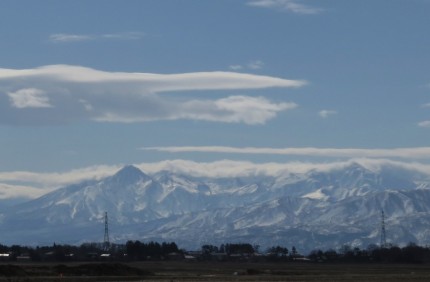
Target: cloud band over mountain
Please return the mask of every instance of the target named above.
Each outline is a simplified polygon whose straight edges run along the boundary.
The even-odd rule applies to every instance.
[[[341,148],[315,148],[311,147],[303,148],[267,148],[245,147],[208,146],[168,146],[166,147],[142,147],[141,150],[150,150],[173,153],[190,152],[221,153],[248,154],[265,154],[306,156],[323,157],[333,157],[356,158],[366,157],[367,158],[393,158],[416,159],[430,159],[430,147],[408,148],[378,149]]]
[[[383,166],[390,166],[419,172],[428,175],[430,170],[430,165],[424,163],[400,161],[385,159],[354,158],[343,161],[323,162],[307,162],[293,161],[284,163],[276,162],[256,163],[248,161],[226,160],[222,160],[210,162],[199,162],[178,159],[174,160],[167,160],[158,162],[134,164],[146,173],[151,174],[163,171],[168,171],[181,174],[188,174],[193,176],[214,177],[234,177],[264,175],[270,175],[274,176],[287,173],[305,173],[311,171],[329,171],[351,165],[353,163],[357,163],[371,170],[377,171]],[[18,195],[33,198],[55,189],[59,187],[88,180],[99,179],[111,175],[120,169],[123,165],[97,165],[61,172],[40,172],[18,171],[0,172],[0,195],[0,199]]]

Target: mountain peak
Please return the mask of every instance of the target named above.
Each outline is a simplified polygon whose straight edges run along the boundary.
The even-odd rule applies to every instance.
[[[128,164],[128,165],[123,166],[117,173],[125,171],[134,171],[141,172],[141,170],[135,166],[133,165]]]
[[[138,168],[132,165],[125,165],[125,166],[112,176],[112,180],[126,184],[128,183],[132,183],[137,182],[144,179],[148,179],[150,177],[144,173]]]
[[[366,168],[361,164],[357,162],[354,161],[352,162],[347,166],[345,167],[348,169],[362,170],[366,170]]]

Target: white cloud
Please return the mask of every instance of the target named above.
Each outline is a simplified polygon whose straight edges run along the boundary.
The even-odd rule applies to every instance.
[[[173,119],[184,118],[191,119],[213,121],[221,121],[231,123],[238,123],[242,122],[248,124],[262,124],[276,116],[278,112],[293,109],[298,106],[294,103],[273,103],[263,97],[231,96],[229,97],[213,101],[209,100],[203,100],[189,101],[183,104],[181,110],[177,111],[180,115],[171,117]],[[194,110],[199,108],[199,111]]]
[[[122,165],[114,166],[99,165],[101,166],[92,166],[80,169],[71,170],[66,172],[41,173],[24,171],[0,172],[0,183],[17,186],[25,184],[29,187],[30,185],[46,192],[51,190],[54,188],[91,179],[99,179],[113,174],[122,167],[120,166]]]
[[[83,105],[86,111],[91,111],[93,110],[93,106],[87,101],[84,99],[79,99],[78,101]]]
[[[423,121],[418,123],[418,126],[426,128],[430,128],[430,120],[426,120],[428,121]]]
[[[241,69],[246,69],[255,70],[260,69],[264,66],[264,62],[260,60],[253,60],[255,61],[251,61],[245,65],[241,65],[237,64],[238,65],[231,65],[230,64],[229,69],[236,71],[243,70]]]
[[[248,64],[248,67],[251,69],[260,69],[264,66],[264,62],[263,62],[260,60],[255,60],[257,61],[253,61]]]
[[[46,96],[44,91],[38,89],[32,88],[27,88],[25,89],[21,89],[14,92],[8,92],[7,95],[9,96],[12,106],[19,109],[26,108],[42,108],[53,107],[49,102],[49,98]]]
[[[223,160],[211,162],[196,162],[188,160],[168,160],[159,162],[134,164],[148,174],[153,174],[163,170],[183,174],[187,174],[198,177],[230,177],[253,176],[257,175],[280,176],[287,175],[291,173],[306,173],[312,171],[328,171],[341,169],[354,163],[357,163],[373,171],[377,171],[386,166],[396,167],[419,172],[430,176],[430,165],[414,162],[405,162],[382,159],[355,158],[344,161],[326,162],[322,163],[314,162],[260,163],[256,163],[245,161]],[[0,199],[22,197],[31,198],[35,198],[61,187],[86,180],[100,179],[112,175],[118,171],[124,165],[108,166],[101,165],[84,168],[61,173],[40,173],[19,171],[13,172],[0,172]],[[15,184],[25,182],[25,185]]]
[[[290,80],[267,76],[229,72],[205,72],[170,74],[106,72],[78,66],[54,65],[31,69],[17,70],[0,68],[0,123],[41,124],[74,122],[81,119],[108,122],[138,122],[162,120],[191,119],[224,122],[241,122],[249,124],[262,124],[275,117],[278,112],[285,111],[296,107],[295,103],[273,102],[263,97],[231,96],[215,100],[204,99],[180,100],[170,95],[159,95],[164,92],[212,90],[263,89],[273,87],[292,88],[304,86],[306,81]],[[29,107],[50,108],[48,112],[23,111]],[[4,97],[1,93],[7,93],[10,107]],[[22,109],[17,113],[17,108]]]
[[[353,158],[344,161],[322,162],[305,162],[295,161],[283,163],[276,162],[262,163],[257,163],[246,161],[222,160],[211,162],[198,162],[187,160],[168,160],[159,162],[134,164],[146,173],[153,174],[163,170],[181,174],[187,174],[198,177],[234,177],[263,175],[274,176],[287,175],[291,173],[307,173],[311,171],[329,171],[341,169],[355,163],[363,166],[368,169],[376,172],[387,166],[400,168],[419,172],[430,176],[430,164],[425,164],[417,162],[408,162],[385,159]]]
[[[101,34],[97,35],[81,34],[75,34],[59,33],[50,35],[49,38],[50,41],[56,43],[60,43],[79,42],[84,41],[99,40],[103,39],[108,40],[136,40],[140,39],[144,37],[144,33],[140,32],[120,32],[122,33]]]
[[[22,198],[33,199],[41,196],[51,191],[53,190],[51,189],[42,189],[36,188],[29,186],[16,185],[12,185],[1,183],[0,184],[0,199]]]
[[[256,7],[276,9],[277,10],[283,11],[287,11],[299,14],[316,14],[321,13],[324,9],[309,6],[302,4],[301,4],[299,0],[253,0],[255,1],[250,1],[249,0],[248,5]]]
[[[337,114],[337,111],[331,110],[322,110],[318,113],[320,117],[324,118],[328,118],[329,116]]]
[[[430,147],[405,148],[385,149],[366,149],[348,148],[344,149],[334,148],[315,148],[311,147],[301,148],[276,148],[236,147],[214,146],[185,146],[181,147],[175,146],[170,147],[142,147],[141,150],[151,150],[174,153],[185,152],[225,153],[242,154],[292,155],[301,156],[345,158],[393,158],[416,159],[430,159]]]
[[[121,33],[104,34],[100,36],[103,38],[108,39],[129,40],[136,40],[140,39],[144,37],[144,33],[142,32],[123,32]]]
[[[264,124],[269,120],[275,117],[278,112],[289,110],[297,107],[296,103],[273,103],[263,97],[233,96],[216,100],[192,100],[180,103],[170,103],[165,105],[164,109],[157,109],[164,112],[144,115],[138,115],[130,111],[125,111],[120,114],[111,112],[107,112],[103,115],[96,118],[97,121],[104,122],[142,122],[160,120],[174,120],[183,119],[209,121],[214,122],[237,123],[243,123],[251,125]]]
[[[243,66],[239,65],[231,65],[230,64],[229,69],[236,71],[243,69]]]
[[[422,121],[418,123],[418,125],[419,127],[430,128],[430,120],[425,120],[427,121]],[[427,104],[423,104],[422,107],[426,108],[430,108],[430,103],[425,103]]]
[[[76,42],[92,40],[94,39],[94,37],[89,35],[69,34],[60,33],[56,34],[53,34],[49,36],[49,40],[53,42],[58,42],[56,43],[63,42],[61,43],[68,42]]]

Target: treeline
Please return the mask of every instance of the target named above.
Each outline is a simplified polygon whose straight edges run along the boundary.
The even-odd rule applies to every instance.
[[[144,260],[156,260],[167,259],[175,253],[182,253],[175,243],[161,243],[155,242],[143,243],[139,241],[129,241],[125,244],[110,244],[109,246],[99,243],[85,243],[79,246],[54,244],[52,246],[32,247],[16,245],[8,246],[0,245],[0,260],[7,261],[93,261],[108,260],[121,261]]]
[[[249,244],[225,244],[219,246],[207,245],[202,246],[202,252],[201,260],[219,260],[223,261],[236,260],[261,261],[282,262],[295,262],[336,263],[430,263],[430,247],[425,247],[419,246],[413,243],[411,243],[404,247],[400,247],[391,245],[381,248],[376,245],[369,245],[366,249],[362,249],[345,245],[336,250],[314,250],[305,256],[300,254],[293,245],[291,249],[281,246],[277,246],[271,247],[262,252],[259,251],[259,246],[253,246]]]
[[[252,246],[251,244],[245,243],[240,243],[236,244],[222,244],[218,247],[219,246],[209,245],[203,245],[201,249],[203,255],[209,255],[215,253],[224,253],[228,255],[235,254],[253,254],[257,252],[258,252],[259,247],[257,246]]]
[[[314,250],[307,256],[311,261],[318,262],[335,262],[358,263],[430,263],[430,248],[419,246],[413,243],[411,243],[404,247],[390,246],[382,248],[375,245],[371,245],[366,249],[361,249],[357,247],[353,248],[349,246],[344,246],[339,249],[339,251],[331,250],[324,251],[320,250]]]
[[[322,263],[430,263],[430,248],[421,246],[411,243],[405,247],[389,246],[382,248],[372,244],[365,249],[346,245],[336,250],[315,250],[306,256],[300,254],[293,245],[291,249],[281,246],[274,246],[264,250],[260,250],[260,246],[244,243],[213,245],[203,245],[199,251],[183,251],[173,242],[167,243],[131,241],[127,241],[126,244],[111,244],[107,246],[100,243],[85,243],[79,246],[54,244],[50,246],[34,247],[15,245],[10,246],[0,245],[0,261],[99,261],[103,260],[116,261],[172,260],[181,260],[185,259],[197,261],[262,261],[281,262],[296,261]]]
[[[126,253],[129,260],[143,260],[152,259],[158,260],[166,258],[175,256],[182,253],[174,242],[170,243],[164,243],[160,244],[156,242],[143,243],[139,241],[128,241],[125,246]]]
[[[208,245],[203,245],[201,249],[201,255],[196,254],[198,260],[227,261],[252,261],[256,262],[267,261],[286,261],[303,260],[306,258],[299,254],[294,246],[289,250],[288,248],[280,246],[273,246],[262,252],[259,245],[253,245],[246,243],[236,243],[234,244],[221,244],[220,246]]]
[[[33,247],[17,245],[8,246],[0,245],[0,259],[4,261],[9,260],[16,261],[14,260],[24,261],[28,260],[35,261],[56,261],[79,260],[84,260],[91,259],[100,255],[101,255],[103,249],[102,244],[96,243],[86,243],[79,246],[69,245],[54,244],[51,246],[41,246]]]

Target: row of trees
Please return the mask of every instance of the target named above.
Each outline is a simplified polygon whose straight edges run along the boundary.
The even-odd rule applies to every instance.
[[[262,256],[259,250],[259,246],[246,243],[224,244],[219,246],[209,245],[202,246],[200,251],[192,254],[198,260],[207,260],[220,259],[224,260],[241,258],[274,261],[308,260],[314,262],[357,263],[430,263],[430,247],[423,247],[412,243],[404,247],[390,246],[383,248],[371,244],[367,249],[354,248],[346,245],[336,250],[315,250],[305,257],[300,255],[294,246],[290,249],[282,246],[275,246],[267,249]],[[108,252],[101,243],[86,243],[79,246],[53,244],[52,246],[32,247],[15,245],[11,246],[0,245],[0,260],[11,260],[26,259],[34,261],[66,261],[71,260],[75,261],[96,260],[106,259],[111,260],[125,260],[129,261],[142,260],[155,260],[176,259],[187,253],[179,249],[175,242],[161,243],[153,242],[145,243],[138,241],[129,241],[124,244],[111,244]]]
[[[218,247],[213,245],[203,245],[201,249],[203,255],[208,255],[216,253],[223,253],[228,255],[237,254],[253,254],[257,252],[258,252],[259,246],[254,246],[250,244],[246,243],[239,243],[237,244],[222,244]]]
[[[366,249],[361,249],[357,247],[353,248],[347,245],[340,248],[339,251],[331,250],[324,251],[320,250],[314,250],[307,256],[310,260],[318,262],[338,262],[361,263],[370,263],[374,262],[379,263],[430,263],[430,248],[416,245],[416,244],[411,243],[404,247],[392,246],[388,246],[384,248],[381,248],[375,245],[371,245]]]
[[[369,245],[366,249],[362,249],[345,245],[337,250],[314,250],[309,255],[305,256],[300,255],[294,246],[290,250],[282,246],[276,246],[269,248],[264,252],[263,259],[267,261],[303,261],[335,263],[430,263],[430,247],[425,247],[419,246],[413,243],[404,247],[400,247],[391,245],[381,248],[376,245]],[[206,245],[202,246],[202,259],[219,258],[220,253],[224,253],[227,257],[222,260],[228,259],[229,256],[240,254],[249,257],[253,257],[257,256],[259,246],[253,246],[249,244],[226,244],[220,246]],[[261,254],[258,254],[258,260],[261,260]]]
[[[106,246],[100,243],[85,243],[79,246],[71,245],[60,245],[55,243],[51,246],[42,246],[32,247],[16,245],[10,246],[0,245],[0,254],[8,256],[0,256],[0,260],[9,260],[26,259],[34,261],[71,261],[98,260],[102,259],[111,260],[126,260],[131,261],[140,260],[159,260],[172,258],[176,255],[183,255],[187,252],[179,249],[175,242],[168,243],[166,242],[161,243],[155,242],[126,241],[126,244],[111,244],[106,251]],[[223,244],[219,246],[209,245],[202,246],[200,252],[193,252],[193,256],[198,260],[205,260],[212,259],[216,256],[224,260],[230,257],[237,257],[241,256],[249,258],[259,255],[259,246],[246,243],[238,243],[234,244]],[[298,254],[294,246],[290,252],[286,247],[277,246],[267,249],[267,257],[272,259],[289,258]]]
[[[98,256],[102,249],[102,245],[97,243],[87,243],[80,246],[68,245],[59,245],[54,243],[52,246],[44,246],[30,247],[26,246],[14,245],[10,246],[0,245],[0,252],[2,260],[9,260],[26,259],[34,261],[40,261],[44,260],[55,261],[62,261],[79,259],[80,260],[88,259],[92,256]]]
[[[253,245],[246,243],[238,243],[236,244],[222,244],[218,247],[213,245],[203,245],[201,249],[203,254],[224,253],[228,255],[237,254],[255,254],[260,252],[260,245]],[[295,256],[299,255],[295,247],[293,246],[290,253],[287,247],[278,246],[274,246],[267,249],[265,253],[269,255],[275,255],[280,257],[284,257],[289,255],[291,256]]]
[[[253,245],[245,243],[239,243],[235,244],[222,244],[218,247],[213,245],[204,245],[201,249],[201,256],[198,257],[199,260],[204,260],[227,261],[231,260],[238,261],[236,260],[255,261],[255,262],[262,261],[284,261],[303,260],[305,257],[299,254],[294,246],[289,250],[288,248],[280,246],[274,246],[261,253],[259,245]]]
[[[128,259],[135,260],[158,259],[165,258],[169,256],[169,254],[181,253],[177,246],[175,242],[169,243],[164,242],[160,244],[156,242],[143,243],[139,241],[128,241],[125,246],[126,254],[127,252]]]
[[[105,245],[100,243],[85,243],[79,246],[53,244],[52,246],[32,247],[16,245],[10,246],[0,245],[0,260],[20,260],[43,261],[75,261],[98,260],[139,260],[154,259],[156,260],[168,258],[169,253],[181,252],[175,243],[159,243],[155,242],[143,243],[139,241],[129,241],[125,244],[110,244],[108,251]]]

